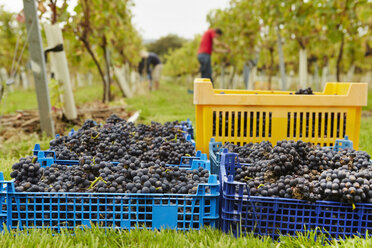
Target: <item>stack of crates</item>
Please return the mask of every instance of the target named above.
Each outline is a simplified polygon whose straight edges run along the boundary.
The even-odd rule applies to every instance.
[[[372,204],[357,204],[353,205],[339,202],[318,201],[314,203],[295,199],[250,196],[246,183],[234,181],[235,169],[240,167],[238,155],[221,148],[223,144],[227,142],[242,146],[251,142],[269,141],[273,144],[281,140],[300,140],[331,148],[335,150],[350,148],[358,149],[361,114],[362,107],[367,104],[368,85],[364,83],[327,83],[323,92],[312,95],[297,95],[293,92],[231,90],[213,89],[211,82],[207,79],[196,79],[194,86],[194,103],[196,107],[196,148],[204,152],[209,151],[212,173],[218,174],[221,185],[220,192],[220,228],[227,233],[233,232],[236,236],[251,233],[262,235],[268,235],[275,239],[282,235],[295,235],[299,232],[315,229],[326,232],[333,238],[343,238],[347,236],[362,235],[372,231]]]

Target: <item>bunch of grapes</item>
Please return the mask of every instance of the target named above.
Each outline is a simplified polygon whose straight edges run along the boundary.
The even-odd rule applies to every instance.
[[[252,157],[249,149],[252,145],[247,146],[249,151],[244,151],[244,147],[231,149],[231,145],[227,145],[230,149],[238,153],[241,161],[251,161],[250,165],[241,164],[241,168],[236,169],[235,180],[247,183],[247,189],[245,193],[255,196],[281,197],[308,200],[309,201],[324,200],[339,201],[351,203],[356,203],[365,202],[372,203],[372,169],[370,166],[370,156],[365,152],[348,149],[337,152],[328,148],[324,148],[300,141],[279,141],[262,160],[256,160]],[[255,145],[262,148],[262,144]]]
[[[338,201],[340,199],[345,202],[352,203],[359,203],[363,202],[372,203],[372,170],[368,168],[357,171],[350,171],[347,166],[343,166],[342,168],[338,169],[330,169],[323,172],[320,177],[320,190],[322,194],[326,200]]]
[[[65,136],[54,139],[50,143],[50,148],[56,152],[57,159],[68,160],[77,160],[84,156],[90,156],[95,157],[103,161],[117,161],[128,156],[138,158],[144,162],[154,162],[159,159],[168,164],[179,164],[181,157],[187,154],[191,156],[195,154],[194,148],[190,142],[186,141],[178,122],[168,122],[163,125],[159,123],[153,122],[149,125],[140,124],[136,126],[132,123],[127,122],[114,115],[109,117],[104,125],[97,125],[91,120],[87,120],[79,131],[70,136]]]
[[[243,146],[239,146],[228,142],[224,144],[222,148],[227,148],[229,152],[239,153],[239,161],[242,163],[251,163],[266,160],[272,149],[272,145],[270,142],[266,141],[262,141],[261,143],[250,143],[246,144]]]
[[[311,87],[310,87],[306,89],[299,89],[299,90],[295,92],[295,94],[300,95],[314,95],[313,91]]]
[[[36,185],[39,181],[42,175],[43,171],[43,169],[39,166],[41,165],[35,161],[37,161],[37,157],[32,157],[30,156],[25,158],[21,158],[17,163],[13,164],[12,168],[12,172],[10,174],[11,177],[15,179],[16,184],[18,187],[20,192],[21,191],[25,191],[30,192],[35,191],[39,191]]]

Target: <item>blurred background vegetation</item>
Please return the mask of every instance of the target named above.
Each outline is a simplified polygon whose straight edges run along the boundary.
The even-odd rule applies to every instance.
[[[222,40],[231,47],[231,53],[212,55],[214,76],[218,87],[231,88],[253,88],[294,89],[304,86],[312,86],[319,91],[326,81],[372,81],[372,2],[368,0],[324,0],[302,1],[292,0],[286,1],[266,0],[231,0],[226,8],[212,10],[206,18],[211,27],[220,27],[223,31]],[[188,40],[171,33],[151,42],[144,42],[133,22],[132,8],[134,4],[131,0],[117,1],[89,0],[80,0],[73,4],[68,0],[41,0],[39,4],[40,23],[58,23],[63,29],[65,48],[68,59],[71,76],[76,85],[91,84],[91,80],[105,84],[106,79],[112,88],[117,79],[112,74],[108,80],[104,70],[107,63],[114,67],[128,66],[128,73],[136,71],[140,56],[140,51],[144,49],[157,53],[165,64],[164,73],[166,77],[190,86],[193,79],[198,76],[199,64],[197,60],[197,51],[201,34],[196,35],[194,39]],[[0,21],[2,25],[0,36],[2,43],[0,50],[0,76],[3,82],[11,72],[15,46],[22,47],[26,39],[26,32],[21,13],[13,13],[6,11],[0,5]],[[17,75],[24,69],[30,82],[32,82],[28,52],[26,48]],[[302,62],[306,68],[305,83],[300,84],[299,71]],[[105,56],[105,50],[110,50],[110,62]],[[300,60],[300,54],[305,57]],[[139,79],[133,76],[133,81]]]

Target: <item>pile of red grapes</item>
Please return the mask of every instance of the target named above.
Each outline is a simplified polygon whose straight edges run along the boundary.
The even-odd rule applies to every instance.
[[[300,95],[314,95],[313,91],[311,87],[304,89],[299,89],[299,90],[295,92],[295,94]]]
[[[248,186],[244,193],[248,194],[248,189],[251,196],[276,197],[291,198],[312,201],[321,200],[334,201],[338,201],[350,203],[372,203],[372,168],[370,165],[370,157],[366,152],[347,149],[337,152],[328,148],[324,148],[300,141],[279,141],[276,146],[272,147],[269,142],[263,142],[255,144],[247,144],[242,147],[231,144],[225,144],[224,147],[229,149],[230,152],[238,153],[240,163],[249,163],[249,165],[241,164],[241,168],[236,168],[235,181],[245,182]]]
[[[43,168],[36,162],[36,157],[27,157],[14,164],[12,168],[11,177],[15,179],[15,183],[16,191],[21,192],[88,192],[111,193],[166,193],[195,194],[199,183],[208,183],[209,171],[201,167],[197,170],[188,170],[174,166],[166,166],[164,162],[157,161],[145,163],[133,158],[128,161],[123,160],[117,165],[108,162],[92,161],[90,157],[82,158],[79,165],[66,165],[56,164]]]
[[[72,165],[54,164],[49,167],[41,168],[36,157],[21,158],[19,162],[14,164],[10,176],[15,179],[16,190],[20,192],[86,192],[131,193],[168,193],[195,194],[199,183],[208,183],[209,172],[201,167],[197,170],[188,170],[174,166],[167,166],[166,164],[178,165],[182,156],[195,156],[195,150],[192,144],[186,140],[178,122],[168,122],[163,125],[154,122],[149,125],[135,125],[113,115],[109,117],[104,125],[99,125],[91,120],[87,120],[80,130],[69,136],[58,137],[50,142],[50,147],[56,154],[58,160],[79,160],[79,165]],[[115,166],[113,162],[119,163]]]
[[[127,159],[132,157],[137,158],[141,161],[148,162],[159,160],[168,164],[179,164],[181,157],[187,154],[191,156],[195,155],[195,150],[192,144],[186,140],[183,134],[184,131],[180,128],[178,122],[168,122],[163,125],[159,123],[153,122],[149,125],[140,124],[136,125],[121,119],[112,114],[107,120],[105,125],[97,125],[91,120],[87,120],[81,128],[71,136],[58,137],[50,142],[50,149],[56,152],[57,159],[62,160],[78,160],[84,156],[91,156],[106,162],[115,162],[125,158]]]

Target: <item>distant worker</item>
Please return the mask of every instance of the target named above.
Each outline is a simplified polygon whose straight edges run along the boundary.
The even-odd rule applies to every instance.
[[[215,29],[210,29],[205,32],[202,37],[198,51],[198,59],[200,63],[200,67],[201,77],[204,78],[209,78],[212,82],[213,83],[212,75],[211,56],[213,50],[213,52],[222,53],[226,53],[230,52],[230,49],[227,44],[223,43],[217,39],[222,35],[223,31],[219,28],[213,28]]]
[[[152,89],[152,85],[154,81],[155,87],[157,91],[159,88],[159,82],[161,75],[162,69],[162,65],[160,60],[157,54],[151,52],[141,51],[141,55],[142,59],[139,64],[139,72],[141,76],[145,71],[150,82],[149,86],[150,92]]]

